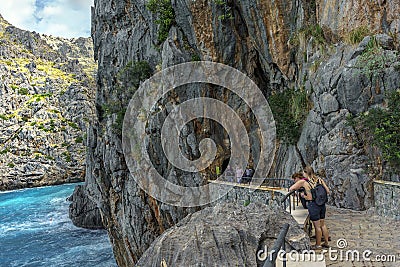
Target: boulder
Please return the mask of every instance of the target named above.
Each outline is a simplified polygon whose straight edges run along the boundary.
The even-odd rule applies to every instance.
[[[153,242],[149,248],[138,261],[137,266],[160,266],[161,262],[165,262],[167,266],[260,266],[261,262],[257,258],[257,252],[267,249],[271,249],[281,229],[285,223],[289,223],[290,227],[286,238],[287,248],[301,251],[309,248],[309,238],[288,213],[277,207],[273,207],[258,203],[252,203],[246,206],[235,203],[220,203],[213,207],[209,207],[189,215],[173,227],[167,230]]]
[[[73,193],[67,200],[71,202],[69,209],[69,216],[71,220],[75,226],[90,229],[102,229],[104,228],[100,211],[96,205],[88,196],[85,190],[83,185],[77,185]]]

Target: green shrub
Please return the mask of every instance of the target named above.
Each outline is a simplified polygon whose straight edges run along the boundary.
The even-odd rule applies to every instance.
[[[122,105],[127,105],[127,104],[140,85],[140,83],[150,77],[152,73],[151,67],[147,61],[142,61],[134,62],[130,61],[122,68],[118,72],[116,76],[117,84],[116,89],[113,93],[115,97],[119,97],[120,101],[121,101],[126,103]],[[129,98],[122,101],[124,96],[125,97]]]
[[[299,36],[297,32],[293,33],[292,33],[289,39],[289,42],[290,46],[296,47],[300,45],[300,41]]]
[[[197,54],[193,54],[192,56],[192,60],[193,62],[196,61],[201,61],[201,57]]]
[[[326,42],[323,30],[319,24],[314,24],[316,25],[311,25],[306,27],[301,30],[305,35],[307,39],[311,37],[311,36],[314,37],[315,40],[317,44],[323,44]]]
[[[18,94],[23,95],[28,95],[29,93],[28,89],[26,88],[21,88],[18,90]]]
[[[225,5],[226,5],[226,1],[224,0],[214,0],[214,3],[217,5],[222,5],[220,6]]]
[[[15,164],[11,162],[9,163],[8,164],[9,169],[10,168],[14,168],[15,166]]]
[[[232,7],[228,6],[228,2],[225,0],[216,0],[212,1],[218,6],[221,7],[224,13],[224,14],[219,15],[218,18],[219,20],[223,20],[232,19],[234,18],[232,14]]]
[[[69,121],[68,120],[68,124],[71,128],[75,129],[79,129],[78,125],[76,123]]]
[[[71,155],[69,151],[65,151],[61,154],[65,157],[65,161],[67,162],[71,162],[72,160],[72,159]]]
[[[397,62],[397,58],[396,54],[387,54],[384,50],[379,44],[375,37],[371,37],[370,41],[367,44],[366,48],[362,54],[358,57],[354,67],[360,69],[361,73],[367,75],[370,79],[379,76],[382,70],[390,66],[394,63]]]
[[[175,22],[175,15],[171,2],[171,0],[150,0],[146,6],[149,11],[150,9],[150,11],[158,16],[158,19],[154,22],[159,25],[158,40],[161,43],[165,41],[168,36],[169,32],[170,29]]]
[[[114,114],[118,115],[113,125],[113,132],[119,135],[123,134],[122,133],[122,128],[123,120],[125,112],[130,100],[140,85],[140,83],[150,77],[152,73],[150,66],[147,61],[141,61],[137,62],[130,62],[124,67],[120,69],[116,76],[117,84],[112,94],[111,100],[103,104],[100,109],[102,116],[106,115],[107,116]]]
[[[45,158],[49,160],[54,161],[55,159],[55,158],[49,155],[46,155]]]
[[[290,89],[271,95],[268,99],[268,101],[276,122],[277,138],[284,143],[291,144],[296,144],[301,135],[302,127],[304,123],[309,111],[312,107],[311,102],[307,93],[304,89],[300,90]]]
[[[349,117],[348,121],[351,126],[353,126],[361,139],[360,141],[362,145],[376,145],[382,152],[383,158],[387,160],[393,167],[400,168],[400,126],[399,122],[400,120],[400,90],[390,93],[387,97],[388,104],[387,109],[378,108],[374,108],[356,117]]]
[[[350,31],[347,38],[346,39],[348,43],[353,44],[357,44],[361,42],[365,37],[371,34],[370,30],[365,26],[360,26],[362,27],[358,27]]]
[[[229,20],[227,19],[231,20],[234,19],[233,15],[231,13],[228,13],[220,15],[218,17],[219,20]]]
[[[115,122],[112,126],[113,128],[113,132],[118,135],[122,135],[123,122],[126,110],[126,109],[122,111],[119,111],[117,114],[117,116]]]
[[[47,98],[52,96],[52,93],[44,93],[46,94],[42,94],[32,95],[30,100],[26,103],[29,104],[33,102],[39,102]]]
[[[327,42],[322,27],[318,24],[314,24],[312,25],[306,26],[292,33],[291,33],[290,37],[288,41],[289,45],[293,47],[298,47],[300,44],[301,36],[305,36],[303,37],[308,40],[309,38],[313,37],[314,40],[317,45],[320,44],[324,44]],[[307,62],[307,54],[305,51],[303,54],[304,62]]]
[[[75,137],[75,142],[78,143],[83,143],[83,137],[77,137],[76,139]]]

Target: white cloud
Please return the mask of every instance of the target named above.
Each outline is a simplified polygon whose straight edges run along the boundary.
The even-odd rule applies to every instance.
[[[0,14],[7,20],[11,23],[16,26],[28,25],[34,21],[33,15],[35,10],[35,0],[7,0],[1,2],[0,9]]]
[[[59,36],[68,38],[75,37],[86,37],[90,36],[90,7],[93,6],[93,0],[11,0],[7,0],[0,5],[0,12],[5,19],[15,26],[27,30],[55,36]]]

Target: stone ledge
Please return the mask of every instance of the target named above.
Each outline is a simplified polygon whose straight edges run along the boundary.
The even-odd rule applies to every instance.
[[[387,181],[377,180],[379,181],[374,181],[374,193],[375,209],[377,214],[381,216],[392,218],[396,220],[400,220],[400,203],[398,200],[400,197],[400,183]]]
[[[400,187],[400,182],[385,181],[383,180],[375,180],[374,183],[388,185]]]

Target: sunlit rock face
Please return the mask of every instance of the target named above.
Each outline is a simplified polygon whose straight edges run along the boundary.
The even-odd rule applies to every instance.
[[[257,203],[253,203],[247,206],[236,203],[220,203],[213,207],[209,207],[188,216],[173,227],[167,230],[159,237],[153,243],[138,262],[138,266],[156,266],[163,262],[170,266],[194,266],[203,264],[209,266],[217,265],[222,266],[227,265],[231,266],[242,265],[261,266],[263,258],[259,252],[273,246],[276,240],[275,235],[280,232],[286,222],[290,225],[286,238],[288,249],[300,251],[309,249],[309,239],[304,231],[293,218],[288,216],[281,208],[275,209],[269,206]]]
[[[0,16],[0,168],[0,190],[7,190],[72,182],[83,181],[85,176],[86,136],[86,130],[95,115],[94,97],[96,93],[95,79],[96,67],[93,57],[93,47],[91,38],[64,39],[21,30],[11,25]]]
[[[293,144],[278,142],[273,164],[268,177],[286,177],[301,169],[303,163],[312,165],[327,182],[332,189],[330,203],[342,207],[356,209],[366,209],[372,205],[372,169],[383,167],[369,162],[372,150],[358,145],[356,131],[346,123],[347,114],[357,114],[367,111],[370,107],[384,104],[384,93],[399,88],[399,70],[397,57],[377,72],[377,79],[371,79],[356,63],[367,47],[368,39],[351,45],[346,41],[352,27],[367,26],[371,34],[383,33],[376,38],[382,46],[384,54],[393,58],[399,39],[399,8],[388,1],[360,1],[356,7],[345,1],[226,1],[222,3],[202,0],[193,1],[177,0],[171,2],[176,18],[167,32],[165,41],[159,38],[161,27],[155,21],[159,18],[145,7],[148,1],[115,1],[97,0],[93,9],[92,35],[98,68],[97,84],[98,90],[96,101],[97,119],[89,128],[86,179],[89,196],[95,200],[100,208],[114,248],[114,253],[119,266],[132,266],[157,237],[185,217],[200,208],[182,208],[162,204],[141,190],[129,172],[124,157],[121,136],[121,121],[126,105],[134,92],[128,88],[135,88],[152,73],[176,64],[200,59],[223,63],[234,67],[248,75],[259,87],[265,97],[293,88],[307,91],[311,103],[299,139]],[[256,163],[259,157],[260,138],[257,134],[257,124],[247,106],[239,99],[225,90],[201,85],[189,85],[180,88],[160,101],[159,106],[149,121],[147,131],[151,145],[147,149],[158,172],[170,181],[180,185],[203,185],[209,177],[204,173],[185,173],[173,167],[163,155],[159,136],[163,122],[173,106],[193,97],[206,96],[217,98],[231,105],[241,118],[249,134],[252,150],[250,161]],[[219,124],[199,119],[189,123],[182,135],[180,151],[189,159],[198,159],[199,142],[206,137],[212,137],[218,145],[216,163],[209,170],[212,175],[215,165],[220,165],[229,158],[229,148],[225,144],[226,137]],[[151,71],[134,69],[135,64],[144,60]],[[133,83],[126,74],[127,69],[142,78]]]

